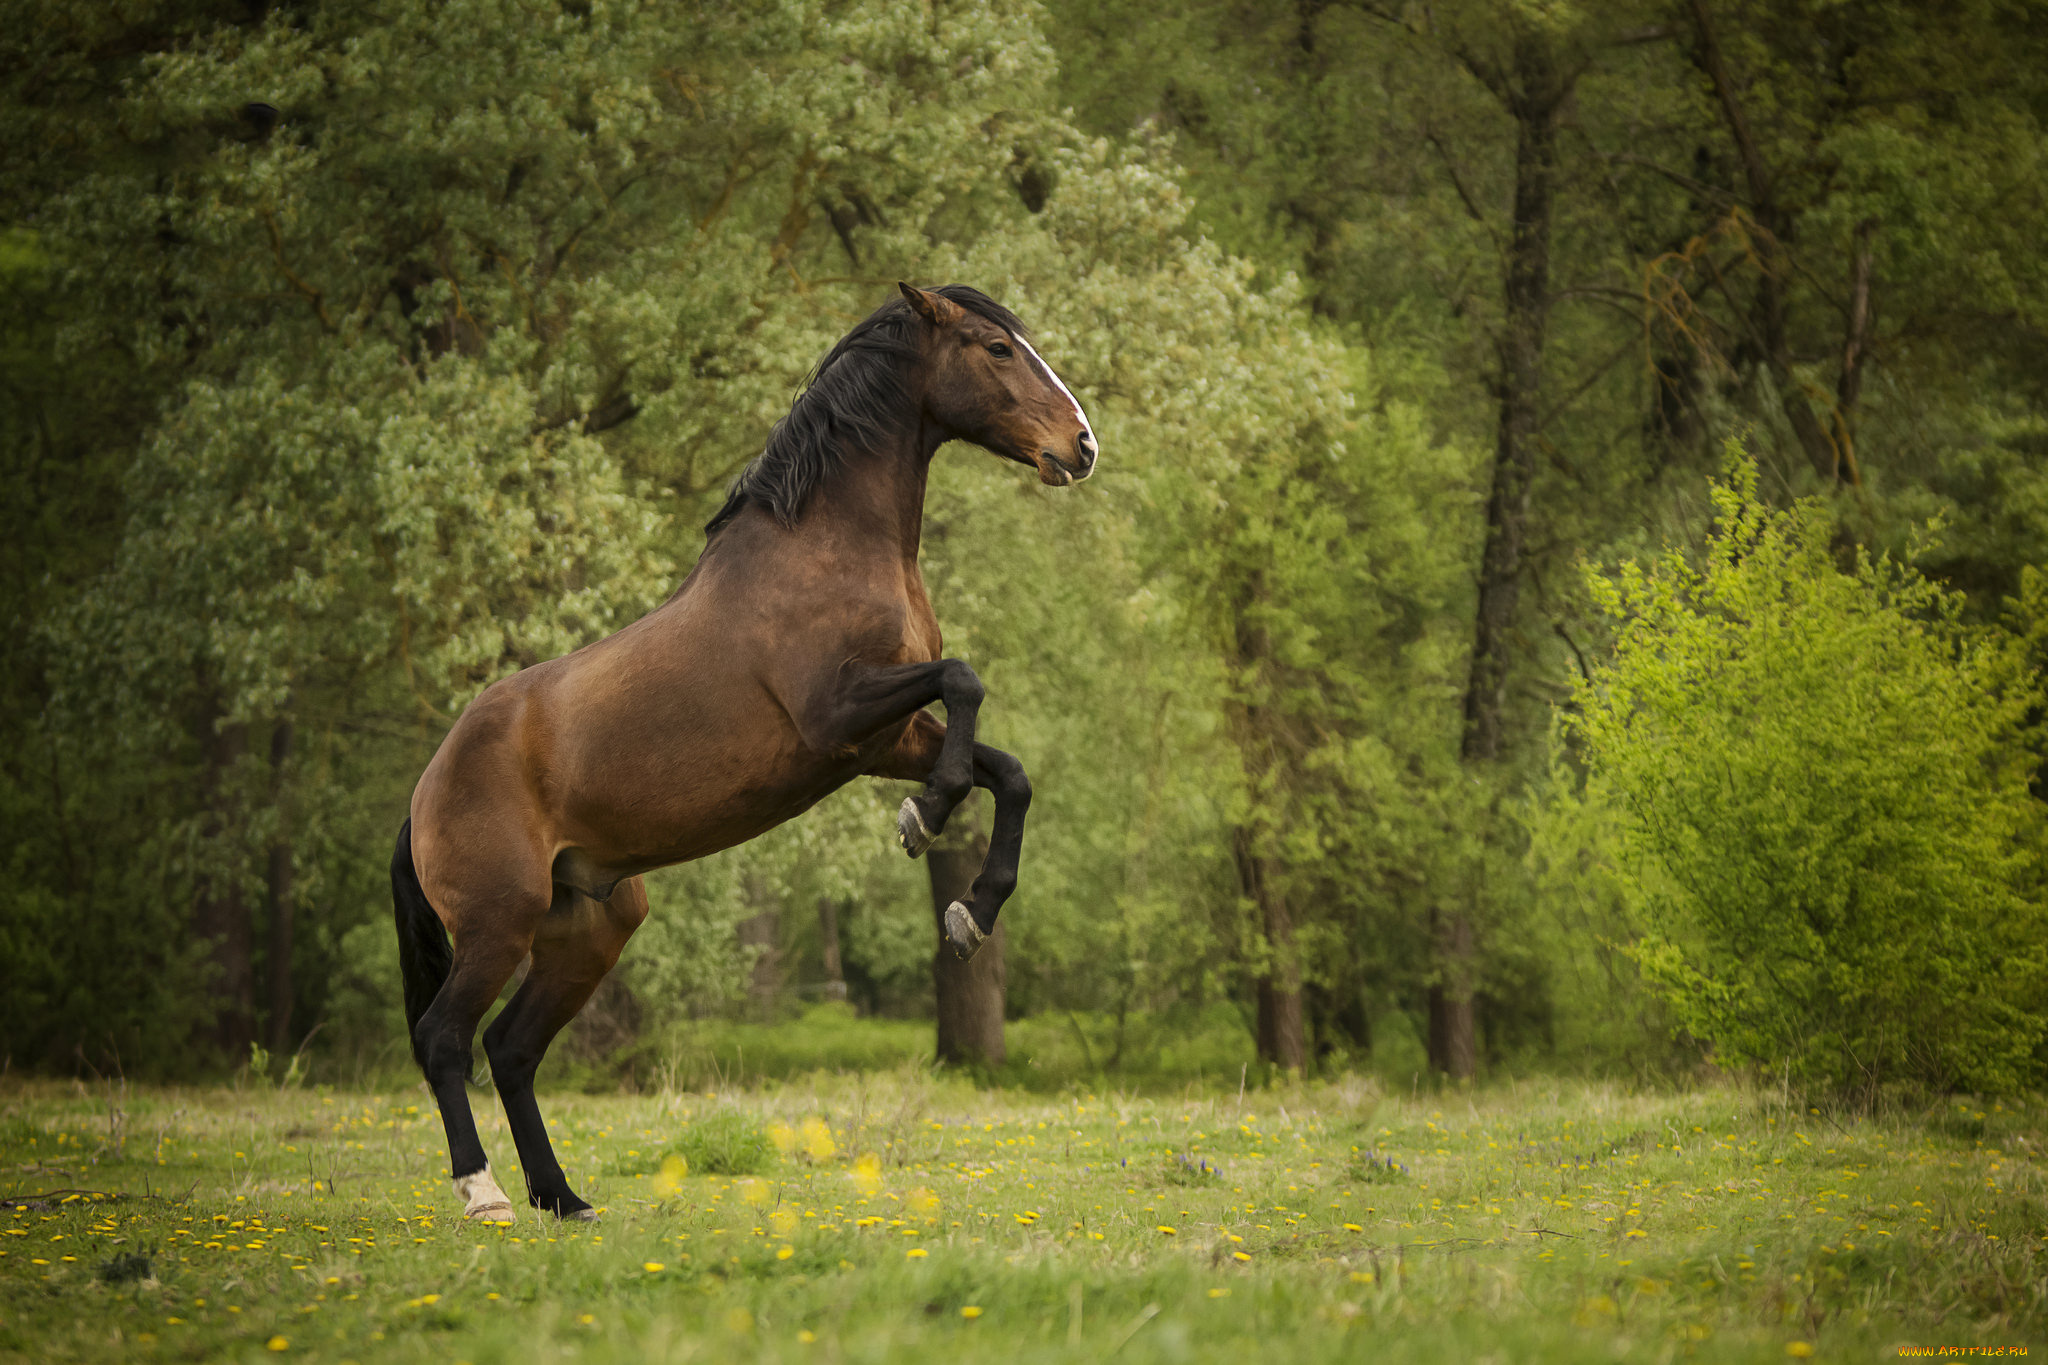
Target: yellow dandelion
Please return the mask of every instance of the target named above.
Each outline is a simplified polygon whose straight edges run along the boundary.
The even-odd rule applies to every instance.
[[[1230,1296],[1231,1290],[1226,1287],[1212,1287],[1207,1292],[1207,1296],[1211,1299],[1220,1299]]]
[[[658,1273],[665,1270],[665,1263],[650,1260],[643,1263],[643,1270],[649,1273]]]
[[[1364,1232],[1362,1226],[1354,1223],[1344,1223],[1342,1226],[1345,1231],[1356,1233]]]
[[[982,1315],[983,1311],[981,1307],[973,1305],[962,1306],[960,1311],[962,1318],[972,1320]]]
[[[688,1160],[679,1154],[669,1154],[663,1160],[661,1166],[652,1183],[655,1194],[662,1198],[672,1197],[680,1191],[682,1182],[688,1173]]]
[[[815,1162],[823,1162],[833,1156],[837,1150],[829,1126],[821,1119],[814,1116],[804,1119],[800,1130],[804,1151]]]
[[[1349,1281],[1360,1284],[1370,1284],[1374,1282],[1375,1277],[1372,1272],[1364,1271],[1354,1271],[1349,1274]]]
[[[283,1352],[289,1349],[289,1340],[281,1335],[275,1335],[266,1342],[267,1349],[273,1352]]]
[[[1234,1259],[1240,1262],[1249,1262],[1252,1258],[1249,1254],[1241,1251],[1237,1251],[1232,1253]]]
[[[797,1338],[800,1343],[807,1344],[811,1344],[816,1342],[817,1338],[816,1332],[806,1329],[799,1332]]]
[[[586,1313],[578,1316],[577,1321],[580,1325],[588,1326],[595,1324],[595,1317],[591,1314]]]
[[[793,1246],[785,1245],[778,1249],[776,1256],[778,1260],[787,1260],[793,1257],[794,1253]]]
[[[906,1252],[906,1257],[912,1259],[925,1258],[929,1253],[923,1248],[913,1248]]]
[[[1796,1358],[1804,1359],[1813,1356],[1816,1350],[1815,1345],[1802,1340],[1788,1343],[1785,1349],[1787,1355]]]
[[[1170,1236],[1177,1235],[1177,1230],[1173,1227],[1165,1225],[1159,1225],[1156,1230],[1161,1234]]]
[[[863,1193],[873,1193],[882,1183],[880,1163],[878,1157],[872,1152],[861,1156],[855,1163],[854,1174],[856,1182]]]

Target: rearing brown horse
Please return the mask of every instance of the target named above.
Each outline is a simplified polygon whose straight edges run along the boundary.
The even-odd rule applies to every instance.
[[[472,1220],[510,1222],[513,1209],[490,1173],[465,1090],[476,1027],[525,957],[532,967],[483,1040],[535,1206],[567,1219],[596,1216],[570,1188],[550,1145],[533,1091],[534,1072],[552,1038],[583,1006],[648,912],[641,873],[727,849],[784,822],[860,774],[923,782],[898,813],[899,839],[918,857],[975,784],[992,790],[995,809],[989,853],[965,903],[948,907],[945,935],[962,958],[975,953],[1014,887],[1030,787],[1019,761],[974,739],[983,686],[965,662],[946,658],[917,562],[929,461],[943,442],[961,438],[1036,469],[1043,483],[1065,487],[1093,471],[1098,448],[1080,404],[1031,348],[1019,320],[984,294],[961,285],[926,291],[903,286],[832,349],[710,524],[700,560],[666,604],[610,637],[492,684],[460,716],[418,783],[392,858],[394,900],[411,1042],[444,1120],[456,1190]],[[922,709],[942,700],[948,725]]]

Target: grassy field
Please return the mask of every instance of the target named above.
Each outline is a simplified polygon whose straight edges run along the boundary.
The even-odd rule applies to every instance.
[[[606,1212],[600,1226],[467,1226],[447,1185],[439,1127],[425,1094],[8,1084],[0,1101],[0,1360],[268,1360],[469,1362],[719,1360],[1674,1360],[1895,1359],[1921,1348],[2048,1349],[2041,1109],[1956,1102],[1916,1121],[1839,1121],[1730,1090],[1648,1095],[1562,1081],[1411,1098],[1362,1081],[1161,1097],[987,1091],[909,1069],[772,1084],[744,1094],[555,1095],[547,1107],[573,1181]],[[501,1119],[485,1132],[508,1189],[519,1185]]]

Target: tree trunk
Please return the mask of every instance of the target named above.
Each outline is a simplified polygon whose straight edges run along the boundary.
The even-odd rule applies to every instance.
[[[1503,271],[1504,316],[1500,340],[1496,450],[1487,509],[1487,532],[1479,576],[1475,637],[1465,696],[1461,756],[1467,764],[1495,764],[1502,758],[1505,695],[1541,419],[1539,404],[1547,329],[1558,115],[1566,93],[1545,37],[1530,31],[1516,40],[1514,88],[1505,100],[1517,126],[1514,213],[1510,245]],[[1461,906],[1446,913],[1436,937],[1439,983],[1430,990],[1431,1066],[1461,1080],[1474,1074],[1472,995],[1475,949],[1472,911]]]
[[[277,832],[268,853],[266,904],[268,927],[268,1050],[282,1056],[290,1051],[290,1026],[293,1001],[292,964],[295,909],[293,881],[293,862],[285,774],[294,740],[293,722],[281,718],[274,727],[271,746],[272,790],[278,818]]]
[[[947,829],[926,852],[935,927],[939,933],[932,964],[936,994],[936,1057],[943,1063],[983,1062],[998,1066],[1007,1059],[1004,1031],[1006,932],[1001,920],[972,959],[962,963],[944,939],[944,912],[953,901],[965,899],[987,853],[988,843],[971,798],[950,817]]]
[[[1469,1078],[1476,1073],[1477,1050],[1475,1013],[1472,1005],[1475,984],[1472,974],[1475,957],[1471,919],[1463,913],[1431,916],[1440,971],[1447,975],[1428,989],[1428,1053],[1432,1068],[1457,1079]]]
[[[1233,853],[1242,895],[1253,904],[1268,951],[1266,970],[1254,981],[1256,1006],[1256,1052],[1260,1060],[1297,1073],[1306,1067],[1306,1041],[1303,1021],[1300,964],[1295,948],[1293,916],[1271,860],[1259,849],[1257,831],[1243,824],[1233,832]],[[1232,706],[1232,730],[1253,792],[1268,792],[1267,800],[1277,800],[1283,785],[1269,780],[1286,761],[1288,746],[1282,720],[1262,701],[1258,684]],[[1268,631],[1256,622],[1255,608],[1266,599],[1265,575],[1256,569],[1249,576],[1234,612],[1235,667],[1241,677],[1258,677],[1263,686],[1273,669],[1273,649]]]
[[[1251,833],[1240,827],[1233,841],[1242,892],[1257,908],[1261,928],[1272,956],[1270,969],[1256,980],[1256,1041],[1258,1058],[1284,1069],[1299,1072],[1306,1066],[1300,963],[1295,948],[1292,917],[1283,893],[1274,885],[1266,859],[1253,851]]]
[[[212,976],[208,992],[216,1008],[204,1036],[235,1061],[246,1060],[256,1035],[254,1011],[253,926],[243,890],[235,830],[239,817],[234,770],[246,748],[246,731],[242,724],[217,725],[217,711],[210,706],[201,719],[201,744],[204,757],[203,792],[208,812],[203,829],[208,866],[197,889],[193,918],[196,937],[208,946]]]
[[[820,927],[821,947],[825,980],[822,997],[832,1001],[844,1001],[847,997],[847,985],[844,977],[840,946],[837,902],[829,897],[820,897],[817,905]]]
[[[759,908],[756,913],[738,924],[736,930],[741,946],[759,948],[748,979],[748,996],[751,1009],[758,1017],[769,1014],[780,995],[782,983],[782,953],[780,947],[780,904],[764,884],[757,879],[750,879],[747,889],[747,900]]]
[[[1517,45],[1517,69],[1523,93],[1515,109],[1518,130],[1513,234],[1504,270],[1504,321],[1500,339],[1496,449],[1487,509],[1487,531],[1479,578],[1475,640],[1465,698],[1461,754],[1468,761],[1495,761],[1502,755],[1502,726],[1510,639],[1514,630],[1539,428],[1543,354],[1546,341],[1558,105],[1560,99],[1548,51],[1538,39],[1526,38]]]
[[[1707,0],[1691,0],[1698,42],[1694,49],[1698,64],[1710,81],[1743,166],[1749,208],[1754,222],[1759,281],[1752,319],[1766,364],[1777,388],[1781,410],[1816,473],[1826,482],[1861,482],[1851,453],[1847,456],[1818,417],[1794,369],[1787,323],[1788,291],[1796,271],[1790,248],[1792,219],[1775,196],[1775,177],[1749,124],[1739,92],[1724,59]]]

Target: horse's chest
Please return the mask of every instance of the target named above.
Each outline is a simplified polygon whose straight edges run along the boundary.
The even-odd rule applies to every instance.
[[[901,662],[912,663],[934,662],[942,657],[943,637],[936,616],[924,592],[921,580],[913,577],[907,596],[901,650]]]

